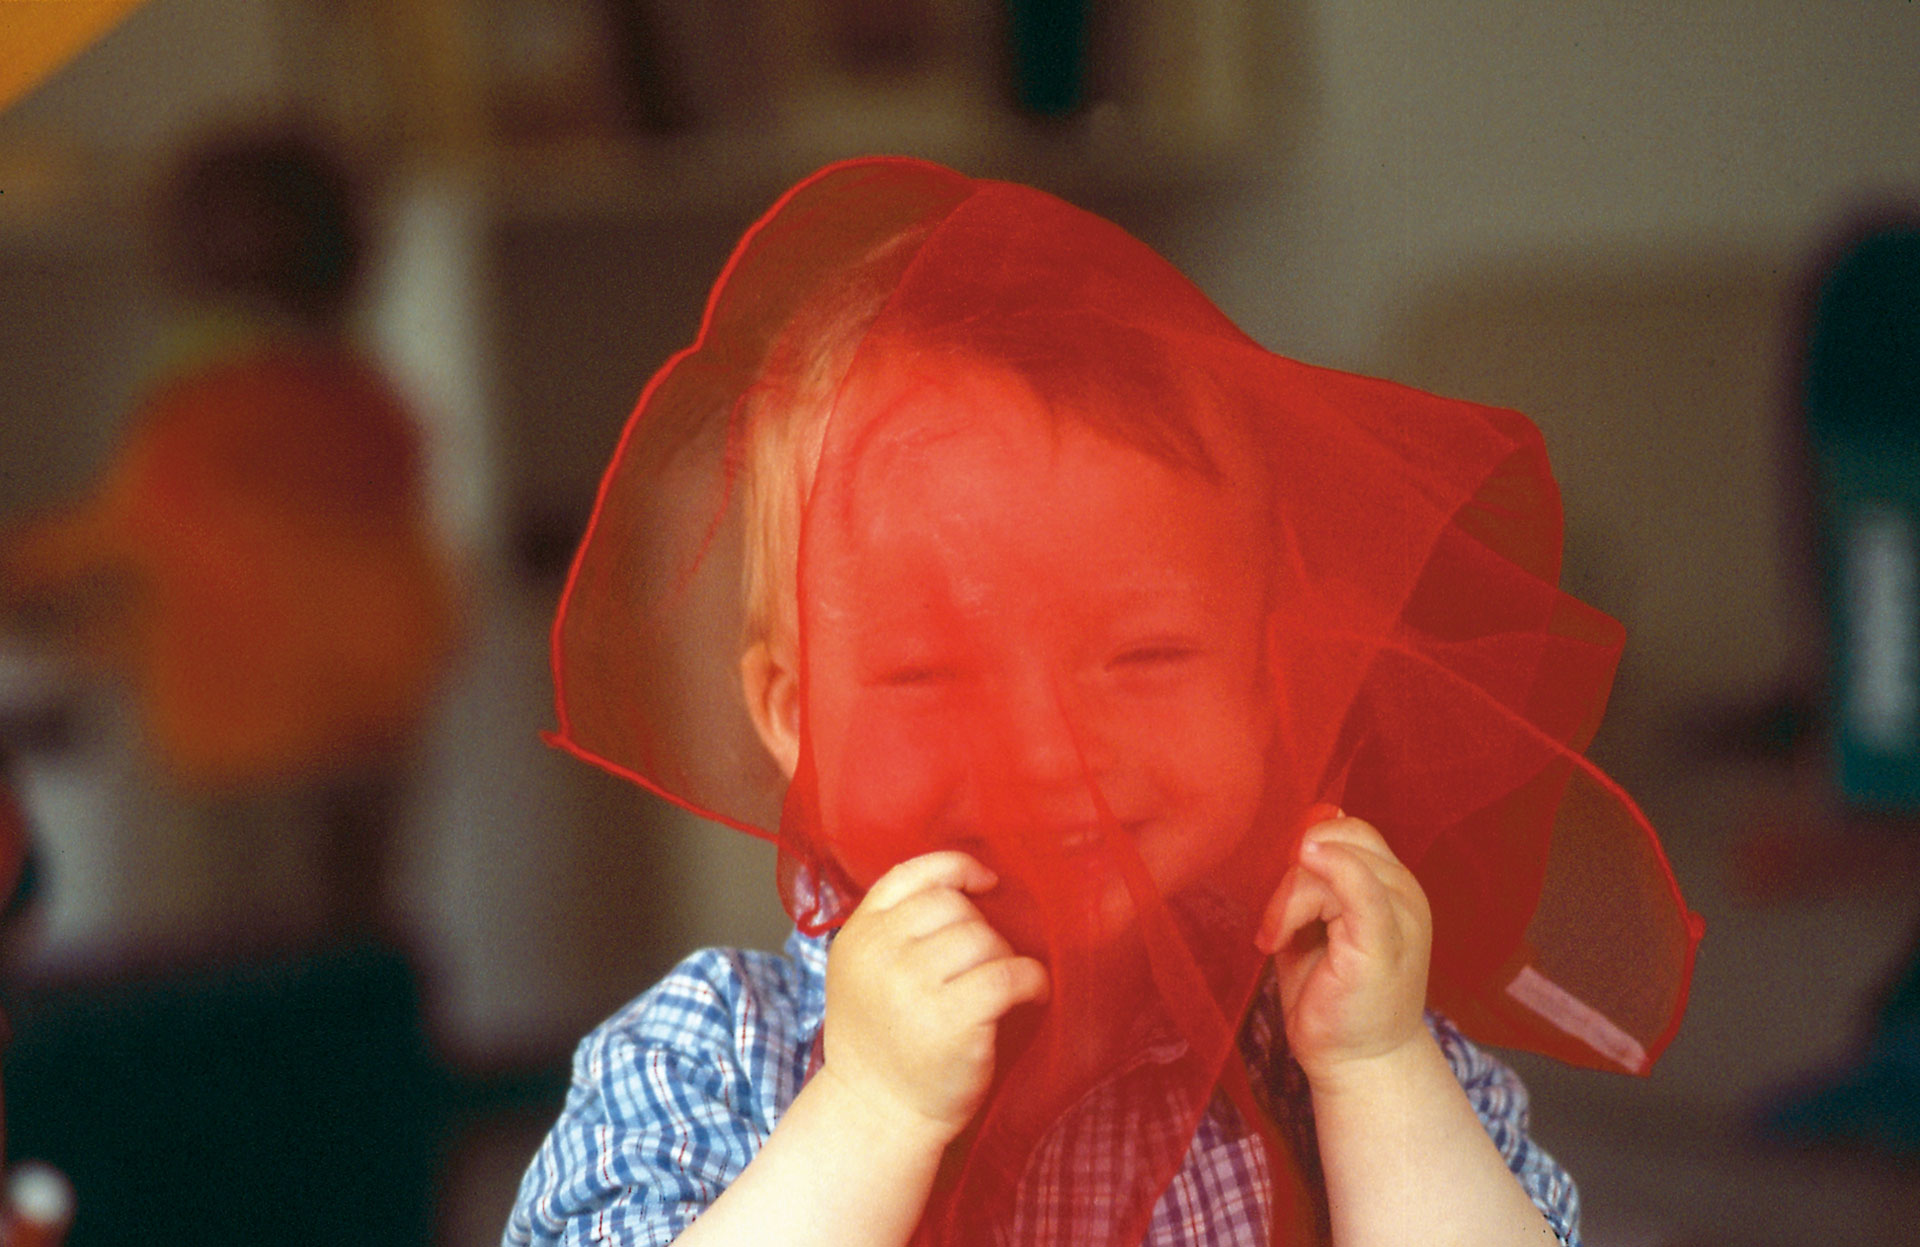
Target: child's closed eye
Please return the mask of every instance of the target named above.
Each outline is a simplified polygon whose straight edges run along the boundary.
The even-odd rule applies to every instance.
[[[1200,659],[1206,651],[1199,643],[1180,639],[1156,639],[1126,646],[1111,656],[1106,664],[1109,670],[1122,674],[1144,674],[1175,669]]]

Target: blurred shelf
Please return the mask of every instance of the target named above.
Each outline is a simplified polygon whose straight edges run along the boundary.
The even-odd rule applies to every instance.
[[[906,155],[936,161],[974,176],[1023,181],[1067,196],[1198,192],[1230,183],[1242,162],[1233,159],[1228,140],[1200,143],[1141,124],[1115,105],[1097,105],[1075,118],[1051,122],[1030,121],[1007,113],[877,97],[843,101],[830,109],[808,109],[760,126],[739,125],[656,138],[592,135],[493,144],[480,159],[481,186],[496,217],[507,222],[607,216],[660,218],[761,206],[796,180],[831,161],[865,155]]]
[[[899,0],[899,12],[917,14],[917,48],[904,59],[860,67],[834,48],[831,27],[855,19],[888,25],[896,4],[824,0],[752,0],[733,13],[651,0],[412,0],[390,6],[334,8],[320,0],[290,0],[279,20],[304,55],[295,73],[302,107],[334,132],[361,164],[406,178],[448,174],[480,196],[483,210],[497,224],[621,218],[637,222],[756,211],[800,177],[838,158],[885,154],[924,157],[970,174],[1032,183],[1070,198],[1198,194],[1233,183],[1248,168],[1278,94],[1270,66],[1277,25],[1264,6],[1237,0],[1136,0],[1088,9],[1073,101],[1052,118],[1023,111],[1015,100],[1006,0]],[[133,240],[143,171],[36,136],[0,133],[0,248],[96,249]],[[650,23],[652,43],[621,36],[612,13]]]
[[[1047,0],[747,0],[724,11],[653,0],[412,0],[361,30],[359,41],[383,47],[385,136],[420,159],[478,165],[481,189],[497,219],[507,222],[612,215],[656,217],[758,208],[800,177],[838,158],[884,154],[920,156],[978,176],[1024,181],[1073,197],[1188,193],[1229,182],[1245,167],[1277,94],[1270,67],[1278,24],[1266,7],[1241,0],[1133,0],[1095,7]]]

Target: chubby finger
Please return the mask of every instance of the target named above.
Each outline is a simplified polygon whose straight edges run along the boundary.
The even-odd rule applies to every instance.
[[[1383,877],[1382,863],[1378,856],[1359,846],[1332,839],[1316,839],[1303,845],[1300,866],[1303,871],[1324,879],[1343,908],[1348,910],[1383,905],[1390,899],[1389,890]]]
[[[1005,956],[984,962],[955,977],[949,985],[953,1001],[963,1018],[979,1021],[995,1021],[1015,1006],[1026,1003],[1044,1003],[1050,996],[1050,977],[1044,965],[1033,957]]]
[[[1376,873],[1389,888],[1397,892],[1418,891],[1419,885],[1411,870],[1400,860],[1380,832],[1364,820],[1344,817],[1316,825],[1303,836],[1299,851],[1303,862],[1321,845],[1341,845],[1357,853],[1374,868]]]
[[[1299,933],[1311,923],[1330,921],[1341,913],[1338,898],[1325,879],[1312,870],[1297,866],[1287,872],[1267,905],[1255,938],[1256,947],[1271,956],[1292,942]]]
[[[937,982],[950,982],[976,967],[992,961],[1013,956],[1012,946],[976,913],[974,921],[949,922],[916,940],[916,954]]]
[[[998,883],[998,876],[975,858],[959,850],[939,850],[911,858],[892,867],[872,885],[862,903],[875,909],[888,909],[915,893],[931,888],[945,888],[975,894],[989,890]]]
[[[1303,854],[1302,869],[1323,879],[1333,896],[1344,932],[1363,947],[1379,947],[1386,941],[1401,938],[1411,930],[1424,931],[1429,921],[1424,895],[1403,867],[1349,844],[1324,841]]]
[[[1312,824],[1303,834],[1300,847],[1303,851],[1311,843],[1343,843],[1396,863],[1400,862],[1381,832],[1366,820],[1344,815]]]
[[[874,914],[876,924],[892,933],[894,938],[905,940],[920,939],[952,925],[985,924],[981,912],[965,893],[948,886],[930,885],[901,898],[890,907],[876,907]]]

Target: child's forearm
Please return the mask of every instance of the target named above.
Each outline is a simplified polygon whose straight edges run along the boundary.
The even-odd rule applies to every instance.
[[[728,1243],[752,1247],[846,1247],[850,1244],[896,1247],[908,1242],[923,1211],[948,1138],[923,1122],[899,1120],[822,1069],[799,1093],[760,1152],[712,1206],[675,1242],[680,1247],[716,1247]]]
[[[1397,1247],[1401,1244],[1550,1247],[1556,1237],[1494,1145],[1432,1037],[1423,1031],[1417,1040],[1354,1068],[1336,1071],[1313,1082],[1312,1098],[1336,1247]]]

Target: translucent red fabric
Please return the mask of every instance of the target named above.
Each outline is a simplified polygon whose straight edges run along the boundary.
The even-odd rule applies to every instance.
[[[1235,1056],[1235,1035],[1264,968],[1252,936],[1314,803],[1331,802],[1376,824],[1421,881],[1435,914],[1430,1000],[1476,1038],[1599,1068],[1645,1072],[1678,1027],[1699,932],[1641,811],[1581,754],[1600,719],[1624,636],[1618,623],[1558,590],[1561,511],[1539,433],[1521,416],[1284,360],[1249,340],[1171,266],[1117,227],[1040,192],[904,159],[836,164],[793,188],[744,238],[715,287],[700,338],[652,379],[623,435],[558,612],[553,653],[561,746],[695,810],[779,843],[785,904],[805,928],[833,927],[889,865],[940,846],[969,850],[1004,880],[979,903],[1001,934],[1049,963],[1053,999],[1003,1024],[999,1082],[921,1225],[925,1242],[1136,1242],[1206,1112],[1261,1137],[1275,1186],[1274,1241],[1309,1237],[1294,1162]],[[798,545],[790,576],[800,688],[798,769],[785,792],[745,713],[737,669],[747,639],[741,550],[764,514],[742,508],[767,410],[817,408],[818,451],[797,439]]]

